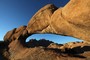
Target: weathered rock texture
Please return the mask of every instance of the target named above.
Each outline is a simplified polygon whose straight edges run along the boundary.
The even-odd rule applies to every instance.
[[[53,42],[48,40],[42,39],[38,41],[34,39],[32,39],[28,42],[26,42],[26,46],[23,48],[21,47],[17,48],[15,47],[20,46],[19,43],[20,42],[15,42],[13,43],[17,45],[13,45],[12,43],[12,47],[14,48],[9,47],[9,51],[8,48],[6,51],[6,48],[2,48],[3,50],[2,49],[3,53],[1,55],[3,56],[3,60],[5,59],[6,60],[77,60],[75,59],[80,60],[89,60],[90,58],[90,44],[89,44],[86,42],[71,42],[64,44],[57,44]],[[2,43],[0,43],[1,46],[4,47]],[[5,43],[4,41],[3,43]]]
[[[72,60],[73,59],[74,60],[74,58],[76,59],[75,57],[72,57],[68,55],[66,56],[67,58],[66,58],[62,55],[62,53],[59,53],[61,52],[64,51],[65,53],[67,53],[67,51],[68,51],[68,53],[70,52],[71,53],[72,51],[74,52],[73,49],[74,49],[74,47],[73,44],[69,45],[67,44],[65,46],[59,47],[58,48],[60,48],[60,50],[57,49],[52,49],[52,48],[48,49],[48,48],[41,48],[41,47],[39,47],[38,48],[36,47],[36,48],[28,48],[26,45],[25,41],[28,36],[32,35],[32,34],[35,34],[35,33],[52,33],[53,34],[67,35],[68,36],[76,37],[77,38],[81,39],[89,42],[90,41],[90,36],[89,35],[90,35],[90,28],[89,28],[90,27],[90,0],[70,0],[70,2],[66,4],[66,5],[63,7],[62,8],[58,8],[53,5],[53,4],[49,4],[42,8],[32,17],[27,26],[21,26],[22,27],[16,28],[6,33],[6,35],[4,36],[4,40],[8,44],[6,48],[6,50],[5,50],[6,52],[4,53],[4,56],[8,56],[9,57],[9,60],[62,60],[64,58],[64,59],[68,59],[69,58],[69,60]],[[86,50],[84,48],[80,48],[77,43],[77,46],[75,45],[75,50],[76,48],[79,47],[81,50],[88,51],[88,50]],[[82,57],[85,58],[83,56],[79,56],[77,57],[76,53],[75,56],[77,57],[77,59],[80,59],[80,57]],[[53,47],[53,48],[56,48],[57,47],[57,45],[54,45],[55,47]],[[57,53],[53,51],[60,51],[60,52]],[[83,44],[79,46],[82,46],[83,47],[84,45]],[[52,44],[49,47],[52,47]],[[66,46],[68,46],[69,48],[67,49],[67,47]],[[66,52],[65,52],[65,50],[67,50]],[[87,48],[89,48],[88,46]],[[70,50],[68,50],[70,48]],[[73,48],[72,50],[71,48]],[[61,49],[62,51],[60,51]],[[5,55],[5,53],[7,54]],[[87,55],[90,56],[90,55]],[[55,57],[57,57],[55,58]],[[37,44],[36,44],[37,45]],[[40,44],[39,44],[40,45]],[[60,45],[61,46],[61,45]],[[86,47],[85,48],[86,48]],[[86,54],[87,54],[87,53]],[[60,54],[61,54],[61,55]],[[42,58],[41,58],[42,57]]]
[[[27,26],[27,29],[29,34],[34,33],[53,33],[63,35],[72,36],[86,41],[90,41],[90,35],[89,37],[90,33],[90,30],[89,32],[90,28],[89,29],[90,25],[90,17],[89,19],[90,15],[90,3],[89,5],[90,1],[88,0],[71,0],[70,2],[63,7],[62,8],[58,8],[57,10],[55,9],[56,7],[52,5],[48,5],[38,11],[32,18],[29,22]],[[50,7],[48,6],[52,6],[54,7],[49,9],[45,7]],[[36,26],[38,27],[35,27]]]

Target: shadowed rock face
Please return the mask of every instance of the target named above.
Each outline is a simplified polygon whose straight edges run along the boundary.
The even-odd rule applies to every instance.
[[[3,54],[6,53],[8,49],[8,42],[6,42],[0,41],[0,60],[7,60],[8,59],[8,55],[7,53],[7,57]]]
[[[51,43],[55,43],[53,42],[48,40],[42,39],[41,38],[38,42],[36,39],[30,39],[30,41],[28,42],[26,42],[26,46],[29,47],[33,47],[31,48],[36,47],[43,46],[44,47],[48,47]]]
[[[23,46],[25,47],[21,49],[21,45],[20,47],[16,49],[17,46],[19,46],[17,43],[14,47],[14,44],[12,44],[14,48],[9,47],[9,50],[5,51],[6,50],[1,50],[5,52],[2,53],[2,56],[6,57],[3,59],[8,60],[38,60],[36,59],[41,60],[77,60],[75,59],[81,60],[85,60],[90,59],[90,51],[89,47],[90,49],[90,44],[89,44],[85,42],[72,42],[64,44],[57,44],[53,42],[48,40],[42,39],[38,41],[34,39],[33,39],[26,43],[26,46]],[[9,59],[4,59],[7,58]],[[14,43],[16,43],[15,41]],[[1,42],[0,44],[1,46]],[[70,47],[71,46],[73,47]]]
[[[70,36],[75,37],[81,39],[85,41],[90,41],[90,30],[89,32],[90,28],[89,29],[90,25],[90,3],[89,5],[90,1],[88,0],[70,0],[70,2],[63,7],[62,8],[58,8],[52,4],[49,4],[40,9],[30,20],[27,26],[22,26],[18,28],[16,28],[6,33],[6,35],[4,37],[4,41],[7,42],[8,42],[8,53],[10,56],[9,58],[12,60],[12,58],[16,60],[18,59],[25,60],[34,60],[36,59],[34,59],[30,56],[34,53],[31,53],[32,49],[35,53],[36,52],[40,50],[41,52],[38,52],[40,53],[45,54],[49,56],[46,50],[45,51],[45,53],[42,53],[42,52],[44,49],[39,48],[35,48],[31,49],[32,48],[27,48],[26,44],[25,43],[26,38],[33,34],[38,33],[46,33],[57,34]],[[57,57],[59,55],[55,53],[52,54],[50,51],[51,54],[50,56],[51,58],[51,55],[55,54],[56,54]],[[59,58],[60,56],[56,59],[59,60]],[[51,51],[53,49],[48,49]],[[27,57],[31,57],[28,59],[27,58]],[[38,59],[41,60],[45,60],[43,59]],[[52,59],[50,60],[53,60],[53,56]],[[47,57],[46,55],[45,59]],[[21,58],[22,57],[23,57],[23,59]],[[61,48],[63,48],[62,46]],[[28,51],[28,55],[27,53]],[[41,55],[39,56],[41,57]],[[21,57],[20,56],[21,55]]]

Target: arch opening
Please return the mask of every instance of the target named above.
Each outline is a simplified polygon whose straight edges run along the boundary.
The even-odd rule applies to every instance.
[[[76,42],[76,41],[80,42],[84,40],[80,40],[80,39],[69,36],[65,36],[53,34],[34,34],[30,36],[26,39],[25,43],[26,42],[29,42],[31,40],[38,40],[36,41],[41,40],[47,40],[51,41],[55,43],[62,44],[70,42]]]

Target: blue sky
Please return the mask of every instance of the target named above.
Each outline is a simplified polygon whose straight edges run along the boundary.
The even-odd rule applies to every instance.
[[[22,25],[27,25],[27,24],[32,16],[41,8],[47,4],[51,4],[50,3],[54,4],[58,7],[62,7],[70,0],[0,0],[0,40],[3,40],[3,38],[6,32],[13,29],[13,28],[17,28]],[[63,43],[71,41],[77,41],[78,39],[70,37],[59,36],[57,35],[45,34],[41,35],[43,34],[39,35],[38,34],[31,36],[28,38],[26,39],[33,39],[31,38],[36,39],[34,38],[38,39],[42,39],[43,38],[51,40],[57,43]]]

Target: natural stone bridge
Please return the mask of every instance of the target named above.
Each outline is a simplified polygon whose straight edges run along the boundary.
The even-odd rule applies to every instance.
[[[22,26],[18,28],[16,28],[6,33],[6,35],[4,37],[4,41],[12,42],[9,45],[10,51],[14,51],[11,49],[18,49],[18,52],[20,47],[21,49],[25,48],[24,45],[26,38],[33,34],[37,34],[35,33],[41,34],[46,33],[57,34],[61,35],[70,36],[80,39],[87,41],[90,41],[90,0],[69,0],[71,1],[64,6],[65,7],[59,8],[58,8],[52,4],[49,4],[40,9],[30,20],[27,26]]]

